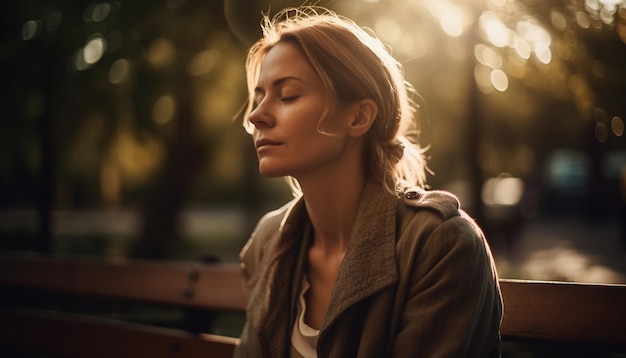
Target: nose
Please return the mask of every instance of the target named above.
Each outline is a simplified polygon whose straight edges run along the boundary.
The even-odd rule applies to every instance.
[[[268,105],[264,99],[250,112],[248,119],[257,129],[261,128],[272,127],[274,124],[274,118]]]

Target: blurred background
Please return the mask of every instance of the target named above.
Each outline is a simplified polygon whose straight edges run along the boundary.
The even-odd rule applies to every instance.
[[[0,249],[65,257],[91,257],[107,259],[152,258],[173,260],[234,261],[260,215],[292,198],[283,180],[259,177],[252,141],[242,128],[239,113],[246,97],[244,65],[246,49],[259,37],[261,13],[299,4],[303,1],[186,0],[102,1],[25,0],[0,3],[0,64]],[[605,283],[626,283],[626,65],[626,0],[336,0],[317,2],[375,31],[404,65],[406,76],[421,96],[419,117],[422,144],[430,147],[430,188],[450,190],[461,198],[462,205],[486,231],[501,277]]]

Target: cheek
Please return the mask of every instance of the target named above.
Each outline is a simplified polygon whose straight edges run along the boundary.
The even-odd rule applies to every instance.
[[[316,157],[320,160],[326,160],[339,157],[344,152],[346,140],[341,137],[317,133],[315,135],[311,135],[301,147],[304,156],[306,152],[313,157]]]
[[[297,137],[301,140],[312,140],[322,135],[318,130],[319,114],[314,111],[293,110],[286,114],[285,117],[289,123],[286,123],[287,129],[292,135],[293,137]]]

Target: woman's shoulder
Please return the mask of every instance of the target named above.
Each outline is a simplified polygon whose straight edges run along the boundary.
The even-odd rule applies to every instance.
[[[440,190],[426,190],[420,187],[412,187],[405,190],[402,196],[403,202],[406,207],[417,209],[424,209],[429,210],[437,214],[443,221],[461,215],[460,203],[457,197],[453,194],[449,192]]]
[[[280,207],[274,210],[272,210],[264,214],[259,220],[251,236],[255,236],[266,231],[275,231],[279,229],[282,225],[284,220],[288,213],[294,205],[296,201],[292,200],[284,204]]]
[[[473,219],[463,210],[457,197],[450,192],[437,190],[425,190],[421,188],[410,188],[403,193],[400,213],[402,238],[415,244],[414,240],[423,241],[422,244],[437,242],[438,245],[468,245],[473,246],[483,241],[484,237],[482,231]]]
[[[263,248],[268,246],[269,241],[281,231],[286,218],[298,200],[296,199],[288,202],[279,208],[268,212],[261,217],[246,243],[240,252],[240,259],[245,278],[248,278],[254,272],[257,264],[263,255]]]
[[[408,258],[408,263],[414,263],[413,259],[417,260],[422,263],[421,269],[432,267],[445,260],[457,263],[452,265],[462,271],[467,270],[469,266],[474,265],[473,269],[489,269],[491,265],[490,250],[483,232],[474,219],[463,210],[456,196],[446,191],[428,191],[421,189],[410,189],[404,193],[402,209],[400,216],[401,220],[397,251],[401,257],[415,253],[419,258]],[[481,261],[484,265],[475,265]]]

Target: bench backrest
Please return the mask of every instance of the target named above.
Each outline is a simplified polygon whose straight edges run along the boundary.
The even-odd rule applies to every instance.
[[[142,260],[107,262],[90,260],[70,259],[18,258],[17,257],[0,257],[0,284],[6,286],[19,286],[43,290],[108,297],[114,298],[184,306],[210,310],[227,311],[245,311],[246,300],[242,278],[237,264],[205,264],[193,262],[179,262]]]
[[[0,256],[0,286],[4,290],[18,287],[44,291],[177,306],[198,310],[230,312],[244,314],[246,302],[244,288],[238,264],[206,264],[191,262],[138,261],[96,262],[90,260],[21,258]],[[510,280],[500,280],[505,310],[501,331],[504,340],[525,340],[586,345],[622,352],[626,349],[626,285],[602,285]],[[0,340],[16,345],[31,345],[40,347],[46,351],[71,357],[93,356],[96,351],[102,356],[137,356],[137,352],[153,357],[163,356],[190,357],[206,354],[215,357],[231,356],[237,339],[230,337],[193,333],[182,330],[150,326],[100,318],[71,315],[5,306],[0,313]],[[62,337],[66,337],[73,342],[69,347]]]

